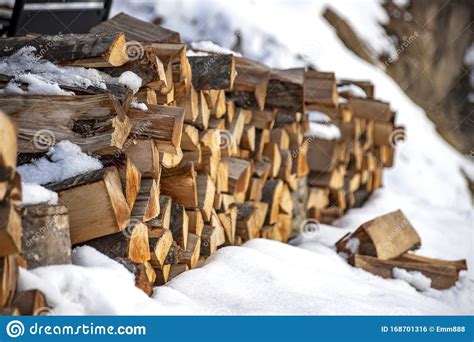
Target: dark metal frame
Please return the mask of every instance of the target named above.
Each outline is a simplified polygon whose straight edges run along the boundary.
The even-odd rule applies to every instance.
[[[0,35],[5,33],[9,36],[14,36],[18,34],[24,27],[19,27],[22,17],[25,13],[25,4],[60,3],[73,3],[79,1],[57,0],[43,0],[45,1],[37,0],[16,0],[10,20],[9,25],[0,29]],[[102,21],[107,20],[112,4],[112,0],[97,0],[97,2],[102,2],[105,6],[101,9],[95,9],[101,11],[100,16],[100,21],[98,22],[91,23],[91,27],[97,24]],[[54,15],[55,10],[45,9],[39,9],[37,10],[28,10],[28,12],[33,12],[41,13],[49,12]],[[71,12],[76,11],[86,11],[89,9],[80,10],[76,10],[72,9],[67,11]],[[71,32],[62,32],[65,33],[83,33],[81,32],[75,32],[72,29]],[[49,32],[57,34],[61,32],[58,29],[58,32]],[[45,22],[45,28],[49,24]],[[34,32],[37,33],[46,33],[44,32]],[[62,10],[64,14],[64,12],[67,10]]]

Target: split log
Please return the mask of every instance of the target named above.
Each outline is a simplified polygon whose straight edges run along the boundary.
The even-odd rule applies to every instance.
[[[141,173],[143,177],[148,177],[157,178],[161,175],[160,158],[160,154],[157,145],[154,140],[132,140],[124,149],[124,151],[133,163],[138,169]]]
[[[201,239],[198,235],[190,233],[188,233],[187,245],[187,249],[184,251],[183,256],[181,260],[181,262],[186,264],[189,268],[190,269],[196,268],[200,255]]]
[[[352,98],[348,101],[348,105],[352,111],[354,117],[364,118],[368,120],[375,121],[393,122],[394,116],[394,112],[391,111],[388,103],[376,100],[356,98]]]
[[[338,94],[336,84],[335,74],[331,72],[306,71],[305,74],[305,78],[304,82],[305,88],[305,102],[310,110],[312,104],[313,104],[331,107],[338,107]]]
[[[11,256],[0,257],[0,307],[6,306],[10,305],[13,299],[16,290],[19,273],[18,266],[16,259],[14,255],[9,255]]]
[[[196,177],[196,173],[194,167],[194,163],[187,163],[172,169],[163,169],[161,178],[160,189],[162,194],[169,196],[173,199],[174,202],[190,207],[196,207],[198,204],[198,199]]]
[[[189,220],[184,207],[185,206],[173,203],[171,209],[171,216],[170,229],[173,236],[173,240],[177,242],[179,246],[182,250],[186,250],[187,246],[187,241],[189,229]]]
[[[363,224],[355,231],[351,234],[348,234],[339,240],[336,244],[338,251],[352,254],[356,253],[370,256],[375,256],[382,260],[392,259],[400,256],[410,250],[418,248],[421,243],[420,237],[403,213],[399,210],[380,216]],[[355,253],[351,248],[351,241],[358,241],[359,245]]]
[[[276,108],[286,109],[292,114],[304,110],[304,68],[296,68],[294,69],[288,69],[284,70],[272,69],[270,75],[265,103],[265,108],[271,109]]]
[[[198,175],[196,179],[197,183],[198,207],[201,211],[203,215],[204,221],[209,221],[211,217],[211,213],[213,206],[216,189],[214,184],[212,180],[209,176],[205,175]]]
[[[283,181],[276,179],[269,179],[266,183],[263,189],[262,198],[262,202],[267,203],[268,205],[268,212],[266,222],[268,224],[273,224],[278,221],[279,207],[281,201],[283,189]]]
[[[181,41],[179,33],[165,28],[159,25],[137,19],[122,12],[112,18],[102,22],[90,29],[90,33],[115,32],[124,32],[127,40],[128,41],[164,43],[180,43]]]
[[[149,296],[151,296],[153,292],[152,284],[150,282],[147,272],[146,266],[142,263],[135,263],[127,259],[128,258],[119,257],[114,259],[116,261],[125,267],[128,271],[134,275],[135,279],[135,286],[145,292]]]
[[[53,183],[46,185],[49,189],[59,193],[59,203],[66,206],[69,211],[70,232],[71,242],[73,245],[106,235],[118,232],[126,228],[129,223],[130,211],[122,191],[118,171],[114,166],[96,171],[92,171],[82,175],[68,179],[59,183]]]
[[[57,64],[62,64],[94,68],[101,67],[119,66],[127,62],[128,58],[126,48],[125,35],[118,30],[109,33],[87,34],[38,35],[31,35],[16,37],[0,38],[0,45],[3,47],[0,52],[0,57],[6,57],[15,53],[26,46],[30,46],[36,48],[36,52],[45,59]]]
[[[21,236],[22,232],[20,207],[21,203],[21,181],[18,173],[14,173],[12,181],[6,181],[6,192],[3,201],[0,201],[0,256],[4,256],[12,254],[18,254],[21,250]]]
[[[132,218],[146,222],[150,221],[157,217],[160,213],[160,194],[159,179],[151,178],[143,178],[141,181],[140,191],[138,192],[135,203],[131,212],[131,216]]]
[[[160,212],[158,216],[150,221],[147,222],[147,224],[150,228],[154,228],[169,229],[170,225],[171,215],[171,209],[172,201],[171,197],[162,195],[160,195],[159,200]]]
[[[16,307],[19,311],[22,316],[36,316],[51,315],[52,311],[48,306],[46,299],[43,293],[36,289],[25,291],[17,292],[12,302],[12,306]]]
[[[235,67],[237,72],[234,83],[234,91],[233,95],[235,103],[241,107],[251,109],[258,109],[263,110],[264,108],[270,73],[270,69],[264,65],[242,57],[235,57]]]
[[[150,260],[151,258],[148,235],[148,227],[142,222],[138,221],[134,221],[122,232],[113,234],[94,239],[86,242],[87,245],[94,248],[113,259],[120,257],[124,257],[135,263],[144,263]]]
[[[228,180],[228,188],[230,193],[233,194],[240,193],[244,192],[245,193],[248,187],[249,181],[252,174],[252,164],[248,161],[243,159],[227,157],[228,158],[224,158],[228,164],[229,177]]]
[[[209,89],[217,89],[232,90],[235,77],[235,67],[233,55],[214,54],[210,54],[207,56],[189,56],[188,59],[192,69],[192,83],[195,88],[200,90]]]
[[[408,271],[420,272],[427,277],[431,279],[431,287],[441,290],[450,288],[455,284],[459,277],[458,271],[456,270],[455,266],[447,264],[435,264],[412,262],[406,262],[394,260],[384,260],[369,256],[356,254],[351,257],[350,262],[353,266],[360,268],[384,278],[393,278],[393,272],[394,268],[404,269]]]
[[[258,238],[260,235],[260,229],[262,228],[265,221],[265,217],[267,216],[267,211],[269,207],[267,203],[259,202],[250,202],[250,201],[242,204],[238,204],[237,207],[238,208],[237,215],[236,234],[240,236],[244,241],[255,238]]]
[[[148,105],[148,111],[142,111],[138,109],[130,109],[128,115],[133,125],[131,133],[134,139],[153,139],[161,152],[165,152],[173,154],[177,154],[180,147],[184,116],[184,111],[182,108],[166,106],[152,105]]]
[[[71,243],[69,231],[69,226],[68,209],[62,205],[36,205],[25,207],[22,214],[22,225],[23,229],[22,244],[22,255],[26,261],[29,269],[33,269],[39,267],[52,265],[71,264]]]
[[[165,265],[165,261],[173,242],[173,236],[170,230],[164,229],[152,229],[148,231],[149,240],[149,244],[151,252],[151,257],[150,264],[155,268],[163,268]]]
[[[132,127],[130,120],[125,114],[120,104],[108,94],[89,96],[72,96],[16,95],[0,96],[0,106],[5,112],[17,125],[19,134],[18,149],[22,152],[40,152],[46,150],[55,143],[64,140],[69,140],[74,143],[80,145],[83,150],[96,151],[108,147],[122,148]]]
[[[140,190],[142,174],[138,168],[133,162],[131,158],[124,154],[118,153],[115,155],[105,155],[99,157],[102,164],[106,167],[111,165],[116,166],[119,172],[122,188],[124,192],[129,208],[133,208],[135,201]]]

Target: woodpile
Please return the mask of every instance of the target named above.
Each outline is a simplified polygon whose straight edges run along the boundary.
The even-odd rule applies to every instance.
[[[402,212],[398,210],[376,218],[363,224],[355,231],[346,235],[335,244],[339,253],[346,257],[351,265],[362,269],[384,278],[397,278],[397,271],[403,270],[415,275],[420,273],[429,279],[431,287],[437,289],[446,289],[452,287],[458,279],[460,270],[467,270],[466,260],[451,261],[429,258],[411,253],[410,251],[421,247],[421,240],[414,228]]]
[[[305,75],[305,99],[306,109],[309,113],[310,126],[332,125],[341,133],[336,137],[322,137],[312,134],[312,130],[306,134],[305,142],[309,148],[308,161],[310,172],[308,179],[309,193],[308,216],[323,223],[329,223],[342,216],[345,210],[361,206],[374,190],[382,186],[382,173],[384,167],[391,167],[394,161],[395,145],[404,139],[404,128],[395,126],[396,113],[391,110],[389,104],[374,99],[374,86],[367,81],[336,80],[334,73],[313,71],[308,71]]]
[[[74,92],[75,96],[51,95],[0,95],[0,108],[7,114],[0,116],[0,194],[2,217],[0,224],[0,257],[3,264],[0,306],[12,307],[18,263],[30,268],[54,264],[71,263],[71,246],[90,245],[119,262],[136,276],[136,286],[151,295],[153,285],[162,285],[183,272],[200,266],[221,247],[241,244],[250,239],[263,238],[285,242],[298,233],[307,216],[327,223],[341,216],[344,210],[360,205],[372,191],[382,185],[382,168],[393,164],[394,151],[391,141],[395,116],[387,104],[373,99],[373,86],[366,82],[342,81],[338,89],[334,74],[296,69],[274,69],[243,57],[209,51],[189,51],[177,33],[120,13],[115,17],[94,27],[90,34],[0,38],[3,46],[0,57],[11,55],[25,45],[54,47],[43,51],[43,58],[56,64],[94,68],[115,78],[127,72],[134,72],[143,81],[139,89],[133,89],[127,84],[108,83],[106,89],[57,83],[61,89]],[[59,182],[47,184],[47,188],[58,193],[59,204],[28,207],[20,213],[21,183],[15,169],[17,154],[16,129],[18,133],[18,147],[22,160],[28,160],[45,152],[41,145],[33,143],[39,130],[48,130],[56,142],[69,140],[100,160],[104,167]],[[312,125],[307,111],[325,113],[340,130],[341,136],[336,140],[325,140],[307,129]],[[20,313],[34,313],[42,298],[37,292],[22,296],[27,302],[15,304]],[[365,98],[341,90],[345,86],[357,86],[365,92]],[[0,88],[5,87],[12,77],[0,74]],[[22,90],[28,90],[29,83],[21,83]],[[23,243],[21,248],[21,227],[23,223]],[[40,233],[34,227],[43,227]]]

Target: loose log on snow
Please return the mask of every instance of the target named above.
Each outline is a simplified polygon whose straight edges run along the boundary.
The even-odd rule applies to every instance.
[[[36,48],[36,52],[44,58],[54,63],[96,68],[101,67],[119,66],[127,62],[128,58],[126,48],[125,35],[118,30],[114,30],[114,32],[93,34],[78,34],[46,35],[30,35],[18,37],[0,38],[0,44],[3,48],[0,51],[0,57],[4,57],[12,55],[25,46],[31,46]]]
[[[426,263],[410,261],[388,260],[383,260],[370,256],[355,254],[350,259],[350,263],[354,266],[362,269],[384,278],[394,278],[393,274],[394,268],[403,269],[414,272],[420,272],[427,277],[431,279],[431,287],[439,290],[451,288],[455,284],[459,277],[459,273],[454,265],[447,263],[440,264],[438,263]]]
[[[50,265],[71,264],[71,243],[69,231],[69,226],[68,209],[62,205],[35,205],[24,208],[22,215],[23,236],[22,237],[22,255],[26,261],[29,269]]]
[[[180,43],[181,41],[179,33],[165,28],[159,25],[137,19],[122,12],[112,18],[102,22],[90,29],[90,33],[115,32],[124,32],[126,37],[127,41],[150,42],[159,43]]]
[[[336,243],[337,250],[342,252],[351,253],[351,249],[347,245],[350,240],[357,238],[359,241],[359,247],[357,253],[365,255],[374,256],[382,260],[392,259],[398,257],[408,251],[419,247],[421,243],[420,237],[403,213],[399,210],[380,216],[363,224],[355,231],[351,234],[347,234]]]
[[[59,203],[66,206],[69,210],[70,231],[71,241],[73,245],[99,237],[118,232],[126,228],[129,223],[130,211],[122,191],[118,170],[114,167],[109,167],[97,171],[93,171],[76,177],[71,178],[59,183],[48,184],[47,187],[51,190],[58,192],[59,198]],[[87,202],[87,206],[83,205]]]
[[[217,89],[232,90],[235,77],[235,65],[233,55],[214,54],[210,54],[207,56],[189,56],[188,59],[192,69],[192,83],[195,88],[200,90],[211,89]]]
[[[119,103],[108,94],[89,96],[74,96],[16,95],[0,96],[0,106],[5,112],[17,125],[19,134],[18,149],[22,152],[41,152],[48,148],[50,143],[68,140],[81,146],[82,150],[95,151],[108,147],[122,148],[132,126],[130,121]],[[48,146],[43,147],[38,138],[45,138]],[[44,136],[38,136],[38,132],[44,132]]]

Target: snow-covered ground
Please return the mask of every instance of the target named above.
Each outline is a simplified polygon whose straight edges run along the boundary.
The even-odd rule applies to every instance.
[[[202,268],[185,272],[166,285],[155,289],[153,297],[149,298],[134,286],[133,278],[124,268],[89,247],[77,248],[74,253],[74,266],[56,266],[21,272],[20,288],[37,287],[44,291],[57,314],[397,314],[465,314],[474,312],[473,240],[474,216],[471,197],[461,168],[474,179],[474,162],[461,155],[442,140],[426,116],[381,69],[361,60],[345,48],[331,28],[321,17],[322,10],[328,3],[358,29],[361,37],[370,38],[373,49],[379,51],[394,48],[376,25],[376,20],[384,21],[384,14],[379,4],[373,1],[233,1],[116,1],[113,14],[121,10],[151,21],[157,14],[165,17],[165,26],[180,32],[186,41],[211,40],[225,47],[232,47],[235,41],[234,32],[241,31],[244,54],[275,67],[292,67],[311,62],[323,71],[335,71],[338,78],[369,79],[376,85],[376,97],[389,101],[398,112],[397,121],[406,127],[406,141],[397,147],[395,167],[384,172],[384,188],[376,191],[364,208],[351,210],[332,226],[321,225],[320,234],[310,239],[300,236],[290,245],[260,239],[251,241],[240,247],[227,247],[218,251]],[[398,279],[386,280],[350,266],[334,252],[333,244],[337,239],[363,222],[398,208],[402,209],[422,237],[422,246],[418,253],[428,256],[449,259],[467,258],[469,271],[463,273],[455,287],[444,291],[432,290],[418,291],[406,281],[416,282],[419,288],[426,288],[423,280],[400,272]]]

